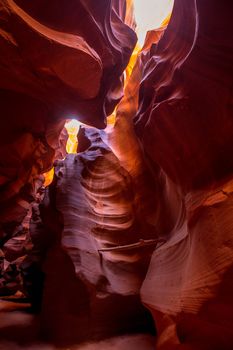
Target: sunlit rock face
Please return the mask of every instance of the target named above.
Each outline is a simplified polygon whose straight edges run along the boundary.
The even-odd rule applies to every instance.
[[[4,51],[0,56],[0,90],[2,120],[0,134],[1,177],[0,216],[1,221],[0,282],[6,294],[21,290],[29,297],[40,322],[40,333],[43,338],[61,344],[67,344],[132,332],[149,331],[150,320],[143,304],[151,311],[157,331],[156,349],[229,350],[233,348],[232,330],[233,326],[233,266],[232,207],[233,180],[232,67],[232,1],[206,0],[176,0],[170,22],[148,32],[142,49],[138,46],[130,59],[136,39],[131,1],[59,1],[24,1],[0,0],[0,44]],[[93,128],[80,128],[77,154],[66,155],[67,132],[63,128],[67,118],[77,116],[80,120],[97,128],[103,128],[106,115],[111,115],[112,111],[116,122],[103,131]],[[40,174],[50,169],[55,158],[54,181],[47,187],[42,203],[35,195],[42,183]],[[32,211],[29,233],[30,252],[25,253],[27,242],[20,229],[28,210]],[[130,58],[127,69],[123,96],[122,74]]]
[[[98,7],[95,1],[73,1],[65,2],[23,1],[1,0],[0,5],[0,90],[1,112],[0,151],[0,238],[13,235],[14,230],[23,220],[35,195],[35,179],[37,175],[48,171],[52,166],[53,160],[63,158],[64,143],[60,137],[66,118],[70,115],[78,115],[80,120],[100,128],[104,128],[106,115],[112,112],[122,95],[122,74],[129,59],[136,41],[136,35],[133,30],[134,24],[133,17],[124,0],[120,1],[98,1]]]
[[[131,248],[130,244],[138,243],[140,239],[147,239],[156,238],[156,232],[142,230],[139,223],[143,218],[138,218],[134,199],[133,184],[129,174],[120,164],[118,160],[101,138],[101,133],[96,128],[80,129],[79,146],[83,151],[75,155],[71,154],[56,164],[54,182],[47,190],[44,201],[41,206],[40,214],[41,220],[32,221],[31,231],[34,248],[32,255],[39,257],[38,266],[40,265],[45,276],[41,308],[42,330],[46,338],[58,342],[69,342],[101,338],[115,334],[131,332],[147,331],[151,329],[150,318],[140,301],[139,292],[154,246],[136,247]],[[110,251],[101,251],[105,248],[110,248]],[[119,245],[124,248],[118,250]]]

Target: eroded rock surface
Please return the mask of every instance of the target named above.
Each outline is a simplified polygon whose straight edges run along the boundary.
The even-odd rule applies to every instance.
[[[122,75],[136,41],[136,35],[133,30],[135,26],[131,12],[125,1],[102,1],[97,4],[92,1],[63,1],[58,4],[54,1],[47,3],[39,1],[26,1],[1,0],[0,5],[0,90],[1,112],[0,149],[0,237],[7,235],[12,236],[15,227],[21,223],[29,208],[28,197],[35,193],[34,179],[38,175],[50,169],[59,147],[59,137],[66,119],[74,115],[82,121],[100,128],[104,128],[106,115],[112,112],[115,106],[122,96],[123,86]]]
[[[232,225],[233,120],[232,101],[233,63],[232,36],[232,0],[176,0],[169,25],[149,32],[144,47],[130,60],[133,70],[131,76],[127,70],[123,100],[123,73],[136,41],[134,20],[131,1],[51,1],[0,0],[0,96],[2,117],[0,135],[0,203],[1,275],[11,283],[9,276],[13,276],[12,291],[25,287],[40,320],[40,330],[43,337],[59,343],[69,343],[150,329],[150,321],[139,297],[140,287],[142,301],[153,315],[158,334],[156,348],[160,350],[186,349],[197,350],[231,350],[233,346],[232,329],[233,256]],[[42,204],[34,202],[38,176],[51,168],[53,160],[63,158],[66,135],[61,135],[66,118],[73,115],[86,123],[98,128],[104,128],[106,116],[111,114],[116,106],[116,121],[113,127],[101,132],[96,129],[80,129],[79,154],[69,156],[55,164],[55,179],[47,190]],[[32,248],[24,261],[19,261],[25,252],[25,246],[18,244],[17,233],[30,207],[32,211],[30,230]],[[4,255],[10,261],[9,269],[4,267]],[[18,275],[18,265],[22,270],[24,285]],[[159,246],[154,242],[159,238],[163,244]],[[152,244],[144,245],[146,239]]]
[[[134,121],[137,133],[146,155],[155,169],[162,169],[166,183],[160,197],[169,209],[170,217],[162,216],[161,220],[169,220],[172,225],[165,244],[154,252],[141,292],[142,299],[152,311],[158,331],[157,349],[231,349],[233,345],[232,331],[233,327],[231,292],[232,293],[233,240],[232,231],[232,149],[233,145],[232,108],[232,30],[230,14],[233,5],[228,1],[220,3],[216,1],[191,1],[188,7],[185,1],[177,0],[167,29],[158,44],[151,46],[147,62],[143,67],[138,103],[139,107]]]
[[[38,251],[38,256],[43,258],[39,263],[45,275],[41,310],[42,326],[44,334],[47,338],[60,342],[79,341],[92,338],[102,338],[114,334],[140,331],[138,329],[151,330],[150,317],[140,302],[139,291],[146,272],[151,254],[155,245],[130,248],[130,244],[139,243],[139,239],[151,239],[157,237],[156,231],[146,232],[140,225],[135,208],[133,185],[130,175],[120,164],[118,160],[101,138],[101,133],[96,129],[89,128],[81,131],[82,137],[79,141],[79,145],[83,152],[73,155],[69,155],[63,160],[56,163],[55,170],[55,176],[53,184],[49,187],[40,211],[40,216],[42,220],[32,223],[31,229],[34,245],[34,252]],[[104,248],[110,248],[110,251],[100,251]],[[89,146],[85,151],[83,144]],[[118,250],[119,246],[126,247]],[[90,143],[85,142],[85,137]]]
[[[203,186],[229,175],[233,169],[232,156],[232,138],[233,134],[232,113],[232,83],[233,79],[232,62],[232,28],[231,21],[232,5],[230,1],[221,2],[217,1],[190,1],[189,6],[185,0],[175,0],[172,16],[167,29],[158,44],[151,47],[150,55],[143,71],[139,95],[139,107],[135,121],[137,133],[150,160],[163,168],[167,175],[185,191]]]

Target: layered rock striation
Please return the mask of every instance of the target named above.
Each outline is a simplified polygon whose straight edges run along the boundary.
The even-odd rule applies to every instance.
[[[232,218],[233,168],[232,156],[233,142],[232,84],[233,80],[232,1],[204,0],[175,0],[170,23],[148,33],[144,47],[136,50],[130,59],[136,41],[135,26],[131,1],[59,1],[44,1],[0,0],[0,93],[2,117],[0,135],[0,254],[1,282],[7,294],[23,289],[31,299],[34,311],[39,314],[41,336],[59,344],[107,337],[128,332],[149,331],[150,317],[142,303],[151,311],[157,331],[156,349],[229,350],[233,349],[232,284],[233,254]],[[71,115],[96,128],[80,128],[78,153],[65,157],[65,144],[64,123]],[[41,174],[52,167],[55,158],[55,179],[38,201],[36,195]],[[26,237],[20,226],[30,209],[32,213]],[[105,120],[114,110],[115,124],[103,131]],[[129,64],[123,90],[123,73],[130,58]],[[26,250],[30,232],[30,253]]]
[[[147,331],[151,329],[150,317],[140,302],[139,291],[147,269],[152,252],[156,244],[156,231],[144,231],[140,224],[135,207],[133,185],[130,175],[120,164],[118,160],[106,144],[102,141],[101,134],[97,129],[90,128],[80,130],[79,146],[82,152],[68,155],[65,159],[58,162],[55,167],[55,177],[51,186],[47,188],[44,200],[40,206],[40,212],[31,223],[31,233],[34,246],[32,257],[37,255],[37,263],[45,277],[41,305],[42,332],[46,338],[58,342],[68,342],[107,337],[116,334],[140,331]],[[149,241],[152,245],[139,244],[142,239]]]

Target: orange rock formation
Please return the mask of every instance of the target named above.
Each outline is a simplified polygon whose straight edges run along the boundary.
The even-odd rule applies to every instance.
[[[233,219],[232,209],[233,189],[233,121],[232,98],[233,74],[233,41],[232,16],[233,4],[231,0],[175,0],[170,20],[148,33],[143,47],[136,46],[135,22],[132,1],[120,0],[82,0],[56,1],[0,0],[0,99],[1,103],[0,160],[0,294],[6,298],[27,297],[37,318],[37,336],[59,345],[70,345],[93,339],[102,339],[121,334],[148,332],[153,334],[156,328],[155,350],[231,350],[233,346]],[[72,154],[67,154],[66,144],[68,136],[64,124],[73,117],[86,125],[79,129],[77,153],[74,136]],[[10,333],[0,330],[0,337],[7,338]],[[15,342],[20,333],[14,328]]]

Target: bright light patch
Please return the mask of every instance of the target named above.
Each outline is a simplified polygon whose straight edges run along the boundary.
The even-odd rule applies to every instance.
[[[75,119],[72,119],[66,123],[65,126],[69,136],[67,141],[66,148],[67,153],[73,154],[77,152],[78,143],[77,136],[81,123]]]
[[[165,19],[172,11],[174,0],[134,0],[134,6],[135,16],[137,24],[137,32],[139,44],[140,46],[144,46],[143,45],[147,31],[150,30],[159,28],[161,24]]]
[[[77,140],[77,136],[81,123],[78,121],[74,119],[72,119],[65,123],[65,127],[68,133],[68,138],[66,146],[66,149],[67,153],[74,153],[74,155],[77,151],[78,142]],[[52,182],[54,177],[54,166],[52,169],[42,175],[44,175],[44,185],[45,187],[49,186]]]
[[[43,174],[44,176],[44,186],[46,187],[50,185],[52,183],[54,175],[54,166],[51,170]]]

